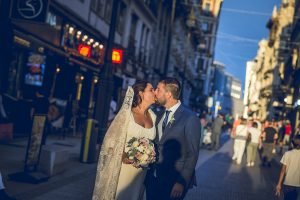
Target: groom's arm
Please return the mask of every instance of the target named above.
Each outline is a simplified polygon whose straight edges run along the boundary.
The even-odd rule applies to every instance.
[[[183,168],[180,172],[180,176],[178,177],[177,182],[182,184],[186,187],[187,187],[191,179],[195,169],[196,164],[198,159],[199,151],[199,144],[201,133],[201,126],[200,121],[197,116],[191,115],[193,116],[190,116],[186,124],[185,129],[185,136],[187,143],[185,148],[186,148],[187,155],[185,159],[185,163]]]

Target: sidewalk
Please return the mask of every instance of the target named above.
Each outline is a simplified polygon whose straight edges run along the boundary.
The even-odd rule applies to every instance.
[[[256,162],[257,166],[249,168],[245,166],[245,159],[241,166],[233,164],[231,159],[232,151],[232,141],[228,139],[218,152],[205,150],[201,150],[197,166],[197,176],[198,186],[188,192],[185,200],[271,200],[275,199],[274,192],[279,173],[278,155],[271,169],[258,167],[259,161]],[[0,145],[0,155],[1,159],[0,168],[5,180],[8,193],[20,200],[70,200],[91,200],[96,171],[96,164],[84,164],[79,162],[79,157],[81,138],[68,138],[65,140],[59,140],[53,137],[48,139],[47,144],[65,145],[71,153],[71,159],[68,166],[68,170],[61,174],[50,178],[47,182],[35,185],[23,183],[15,182],[7,180],[7,175],[13,173],[21,171],[23,167],[27,140],[17,140],[9,145]],[[226,134],[222,137],[229,137]]]
[[[79,162],[81,138],[70,137],[65,140],[60,140],[52,136],[47,139],[47,145],[51,144],[66,148],[70,153],[70,160],[68,163],[66,171],[58,175],[53,176],[46,182],[38,184],[34,184],[22,183],[8,180],[8,174],[19,172],[23,170],[23,164],[25,157],[27,143],[27,139],[17,139],[8,145],[0,144],[0,154],[1,160],[0,165],[0,169],[3,176],[7,192],[19,200],[50,200],[57,199],[87,200],[91,198],[96,170],[96,163],[92,164],[84,164]]]

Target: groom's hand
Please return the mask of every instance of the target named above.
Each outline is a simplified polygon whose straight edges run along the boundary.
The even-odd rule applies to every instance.
[[[184,186],[183,185],[179,183],[175,183],[172,189],[171,194],[171,198],[176,199],[176,198],[180,198],[182,195],[184,190]]]

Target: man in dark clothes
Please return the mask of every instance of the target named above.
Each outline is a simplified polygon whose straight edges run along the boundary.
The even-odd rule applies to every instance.
[[[283,120],[282,120],[280,121],[279,121],[278,136],[278,143],[280,147],[279,155],[280,154],[282,154],[283,146],[283,141],[285,133],[285,126]]]
[[[276,141],[278,137],[278,135],[277,130],[273,127],[273,123],[271,122],[269,122],[269,126],[265,128],[262,137],[263,145],[262,162],[262,166],[266,166],[266,164],[269,168],[271,165],[271,161],[273,157],[273,152],[272,152],[275,147]]]
[[[222,114],[218,114],[217,119],[216,117],[212,125],[212,145],[214,145],[214,149],[217,150],[219,149],[220,145],[220,136],[222,131],[222,127],[224,124],[223,116]]]

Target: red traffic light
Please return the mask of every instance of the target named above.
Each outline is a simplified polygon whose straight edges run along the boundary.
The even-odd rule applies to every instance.
[[[113,49],[112,52],[112,63],[115,64],[121,64],[122,62],[123,54],[123,50],[119,49]]]

